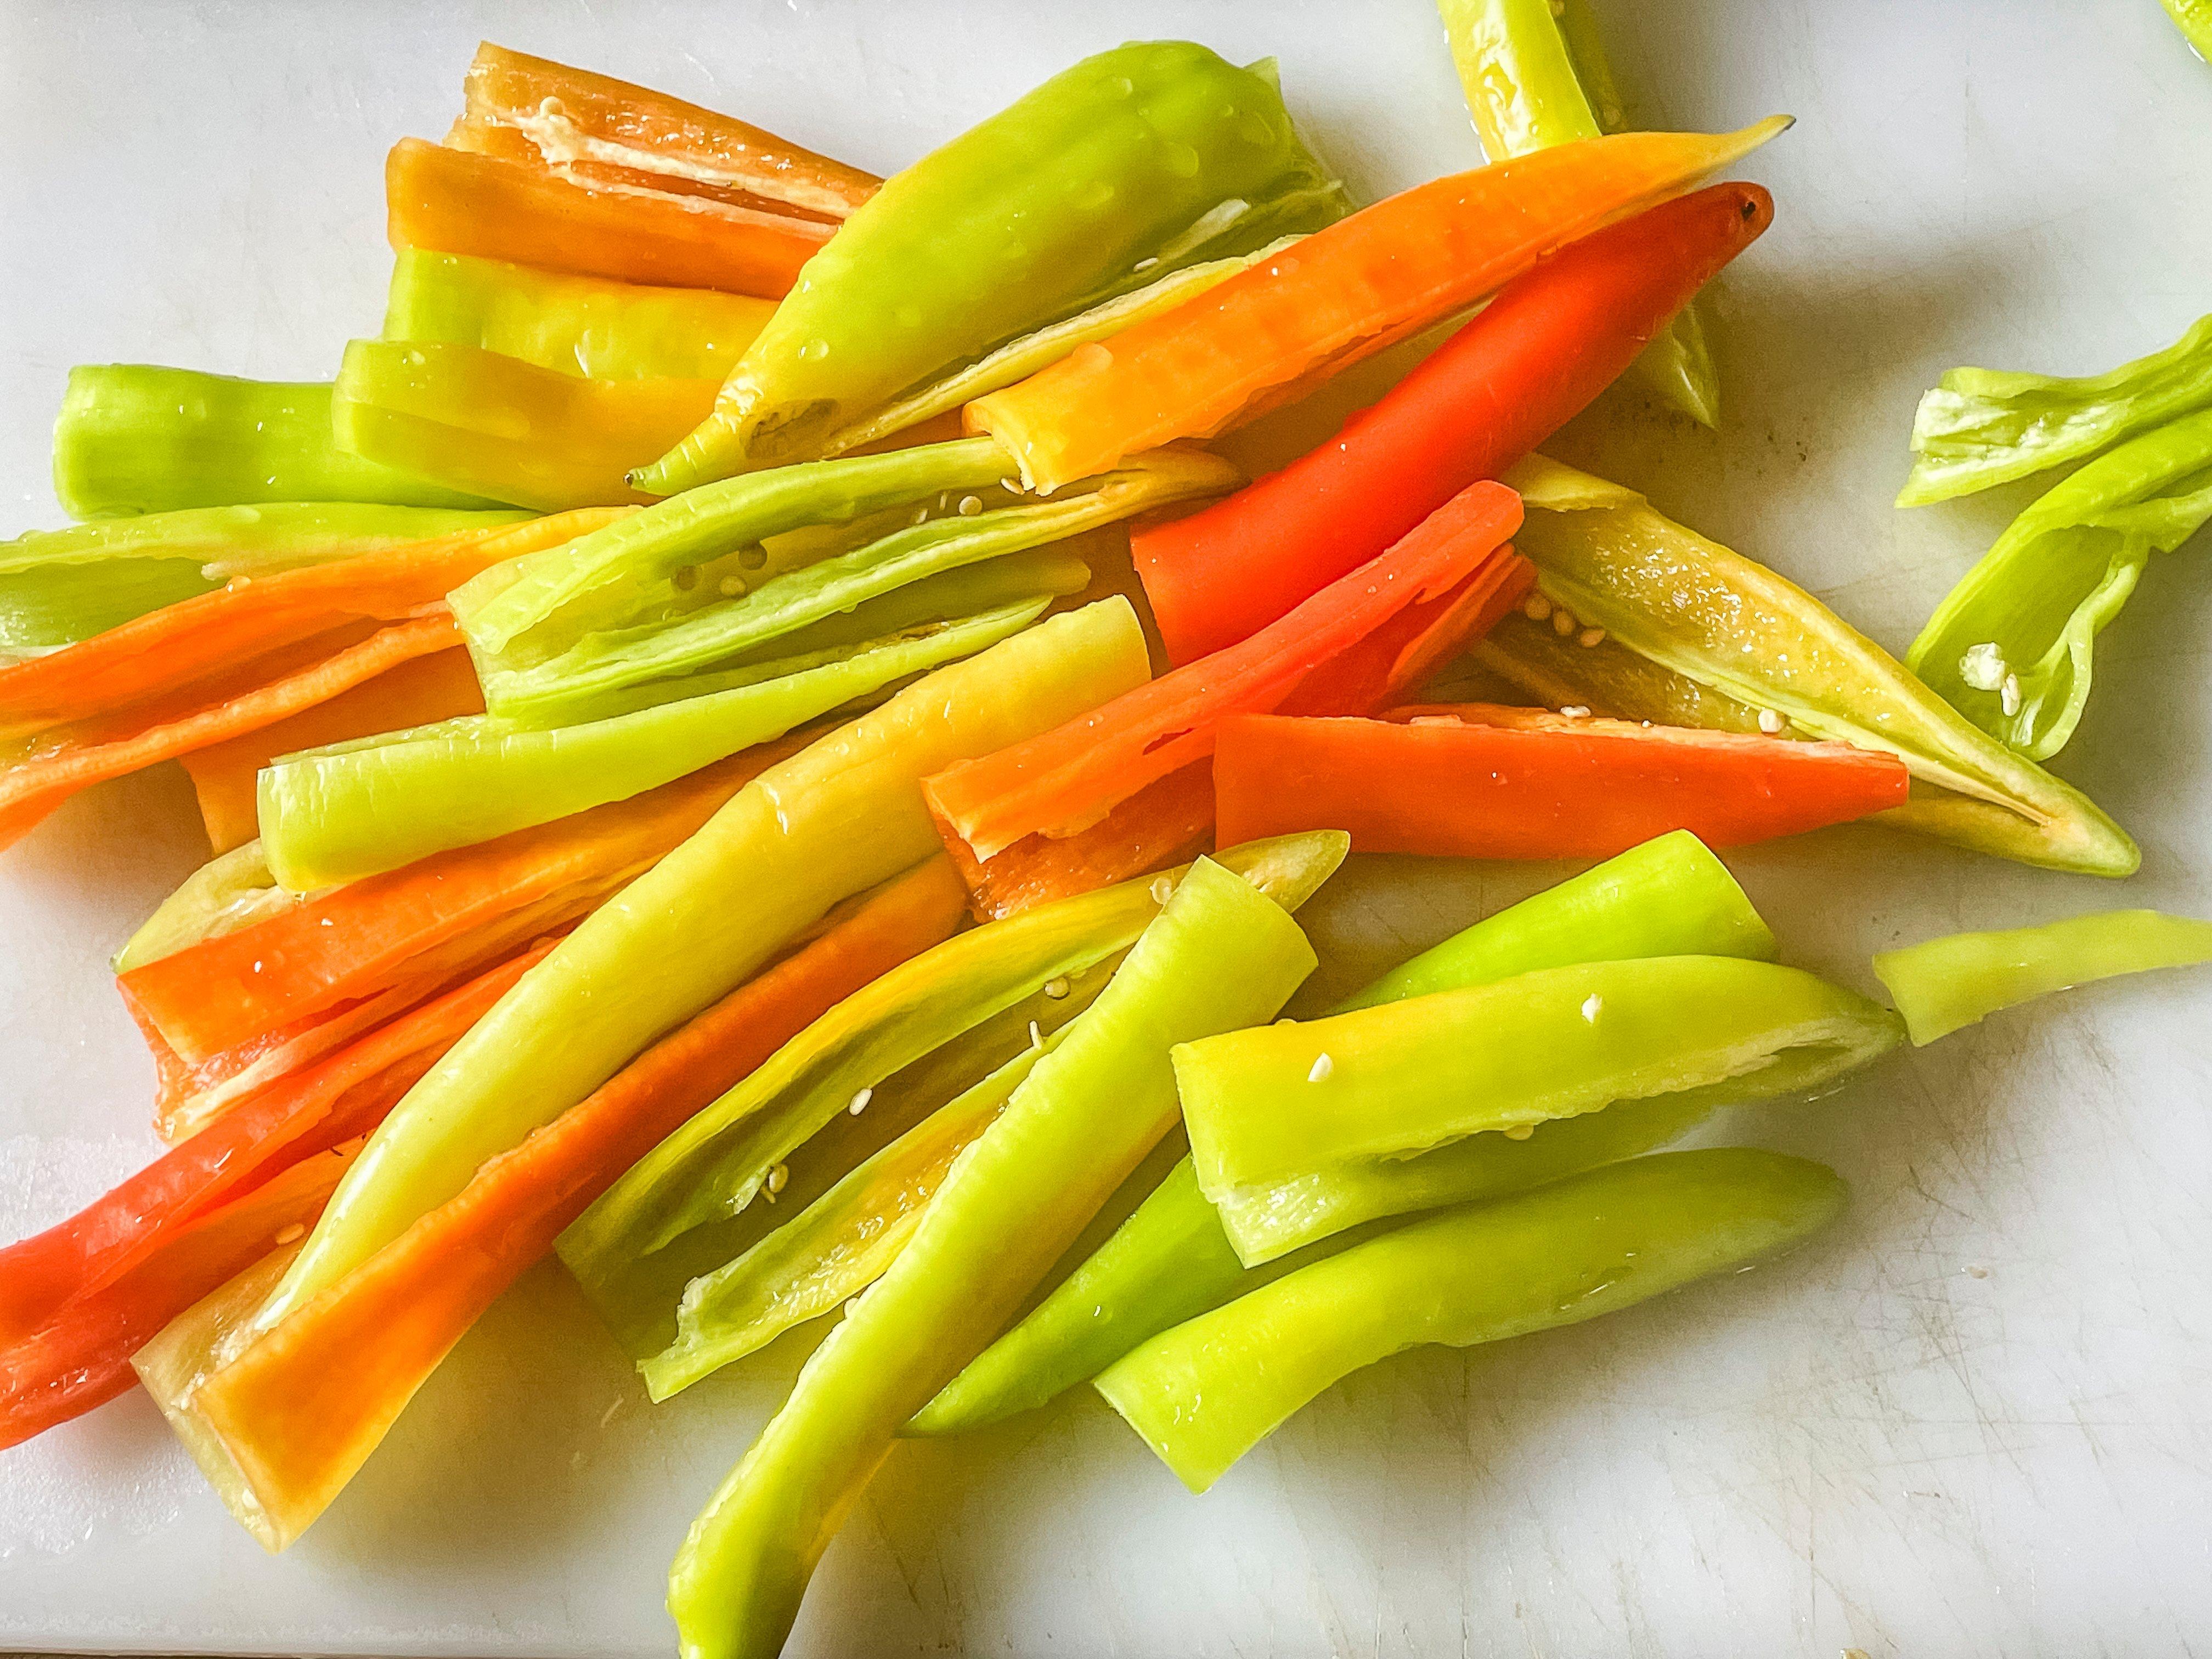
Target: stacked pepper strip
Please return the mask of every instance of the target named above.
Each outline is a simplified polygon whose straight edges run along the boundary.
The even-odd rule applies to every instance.
[[[821,1551],[890,1448],[896,1429],[990,1339],[1097,1208],[1173,1122],[1176,1101],[1166,1051],[1179,1041],[1269,1018],[1315,964],[1311,949],[1289,915],[1240,878],[1203,860],[1185,878],[1103,994],[1021,1085],[996,1122],[963,1153],[904,1249],[810,1358],[786,1403],[696,1521],[671,1572],[669,1603],[686,1650],[706,1659],[768,1657],[783,1646]]]
[[[1838,743],[1804,743],[1476,704],[1405,708],[1378,721],[1243,716],[1223,722],[1213,765],[1220,835],[1231,842],[1322,826],[1347,830],[1356,851],[1447,857],[1530,860],[1609,856],[1672,830],[1687,830],[1716,848],[1741,845],[1856,819],[1905,803],[1910,775],[1895,756]]]
[[[1445,592],[1487,566],[1501,581],[1511,568],[1512,553],[1501,546],[1519,523],[1518,501],[1501,485],[1479,483],[1462,492],[1382,555],[1303,604],[1261,632],[1212,656],[1176,670],[1081,719],[1005,751],[949,769],[927,783],[931,808],[979,860],[989,859],[1028,835],[1069,836],[1088,829],[1147,786],[1212,753],[1218,724],[1230,714],[1265,712],[1277,706],[1317,666],[1371,633],[1410,604]]]
[[[141,1370],[234,1513],[271,1551],[296,1540],[356,1473],[423,1381],[496,1297],[550,1249],[556,1235],[638,1155],[830,1006],[949,933],[961,921],[960,886],[939,858],[833,912],[817,936],[658,1042],[594,1092],[477,1171],[461,1191],[274,1327],[250,1338],[240,1319],[231,1343],[205,1340],[207,1321],[188,1319],[140,1359]]]
[[[1779,116],[1732,135],[1628,134],[1568,144],[1424,184],[1352,216],[1168,313],[968,406],[969,429],[990,433],[1017,457],[1028,485],[1046,489],[1113,465],[1122,457],[1178,438],[1210,435],[1295,398],[1329,374],[1474,303],[1564,245],[1680,193],[1702,177],[1747,155],[1789,125]]]
[[[1616,379],[1665,319],[1772,222],[1771,198],[1755,185],[1722,185],[1677,199],[1569,245],[1504,286],[1493,301],[1372,406],[1354,416],[1334,440],[1218,503],[1132,534],[1132,550],[1171,661],[1182,664],[1246,637],[1388,547],[1463,487],[1497,474],[1542,442]]]
[[[1194,43],[1170,41],[1127,45],[1083,60],[902,172],[849,216],[732,374],[714,416],[633,483],[641,490],[669,495],[742,470],[817,457],[878,410],[1016,339],[1199,261],[1251,251],[1283,235],[1328,223],[1345,210],[1343,190],[1300,143],[1271,76],[1234,66]]]

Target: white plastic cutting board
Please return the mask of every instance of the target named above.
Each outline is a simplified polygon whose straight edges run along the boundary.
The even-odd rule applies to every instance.
[[[2212,1643],[2212,981],[2198,973],[2089,990],[1902,1056],[1819,1108],[1737,1120],[1736,1133],[1832,1160],[1857,1191],[1849,1218],[1787,1263],[1594,1324],[1475,1354],[1423,1352],[1357,1376],[1304,1413],[1203,1499],[1190,1498],[1089,1395],[969,1441],[903,1449],[871,1489],[817,1576],[794,1651],[1102,1656],[2184,1654]],[[319,378],[381,314],[381,155],[398,136],[442,132],[479,34],[671,89],[888,171],[1083,54],[1127,38],[1187,33],[1241,59],[1273,54],[1304,128],[1367,198],[1479,159],[1427,0],[909,3],[167,4],[0,3],[0,504],[10,528],[59,522],[46,483],[47,425],[71,362],[143,359],[276,378]],[[1807,583],[1893,648],[2033,489],[1904,515],[1890,509],[1917,392],[1959,362],[2087,373],[2166,342],[2212,303],[2212,77],[2147,0],[1599,0],[1618,63],[1652,124],[1726,128],[1783,109],[1799,125],[1746,167],[1778,196],[1777,226],[1728,276],[1714,312],[1730,418],[1718,438],[1616,393],[1554,447]],[[533,1656],[666,1653],[662,1574],[691,1514],[781,1395],[809,1338],[653,1409],[558,1272],[538,1269],[469,1337],[326,1519],[285,1559],[270,1560],[228,1519],[140,1397],[0,1455],[0,1647]],[[1874,831],[1833,831],[1731,859],[1797,961],[1868,988],[1870,951],[1960,927],[2013,924],[2121,902],[2212,914],[2212,581],[2202,542],[2154,566],[2100,653],[2096,698],[2063,765],[2142,841],[2143,873],[2124,888],[2037,873]],[[94,792],[0,858],[0,1237],[50,1223],[151,1156],[149,1069],[102,961],[197,857],[188,789],[173,769]],[[1337,988],[1559,872],[1376,862],[1351,868],[1309,912]]]

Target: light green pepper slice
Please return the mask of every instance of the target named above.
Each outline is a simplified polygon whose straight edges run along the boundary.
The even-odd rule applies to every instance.
[[[1761,1075],[1804,1051],[1856,1048],[1897,1030],[1896,1017],[1855,994],[1794,969],[1729,957],[1680,956],[1541,969],[1506,980],[1303,1023],[1287,1023],[1187,1044],[1174,1059],[1200,1187],[1218,1204],[1238,1188],[1261,1187],[1336,1167],[1414,1156],[1480,1133],[1520,1131],[1621,1103],[1722,1085],[1762,1090]]]
[[[1454,1209],[1411,1223],[1301,1270],[1153,1339],[1097,1377],[1098,1390],[1192,1492],[1202,1492],[1303,1406],[1349,1373],[1416,1346],[1468,1346],[1586,1320],[1626,1307],[1729,1267],[1741,1269],[1791,1249],[1841,1212],[1847,1188],[1825,1166],[1768,1152],[1729,1148],[1657,1154],[1586,1172],[1491,1203]]]
[[[1439,0],[1439,8],[1467,102],[1487,156],[1493,161],[1621,131],[1626,124],[1621,100],[1587,0]],[[1698,307],[1694,302],[1677,315],[1638,358],[1631,372],[1658,396],[1707,427],[1717,427],[1719,415],[1717,380]]]
[[[939,848],[921,790],[921,779],[959,758],[988,752],[1067,720],[1146,680],[1150,661],[1133,610],[1118,598],[1056,617],[928,677],[750,781],[696,833],[583,921],[511,990],[392,1109],[349,1169],[262,1320],[272,1325],[463,1188],[483,1162],[589,1094],[649,1043],[720,997],[837,902],[911,866]]]
[[[2212,518],[2212,409],[2144,433],[2082,466],[2025,510],[1939,605],[1906,655],[1907,665],[1926,683],[1981,728],[2031,759],[2045,760],[2063,747],[2078,725],[2091,688],[2094,638],[2118,616],[2153,553],[2172,552]]]
[[[737,1086],[700,1112],[638,1162],[563,1234],[557,1249],[572,1272],[588,1285],[668,1245],[684,1233],[741,1210],[763,1189],[770,1172],[866,1091],[1052,982],[1082,972],[1131,945],[1158,914],[1174,878],[1145,878],[1039,906],[955,937],[894,969],[823,1016]],[[1348,843],[1340,833],[1316,832],[1249,844],[1221,854],[1220,862],[1288,907],[1295,908],[1337,867]]]
[[[300,902],[300,896],[276,885],[257,839],[213,858],[180,884],[133,934],[112,962],[112,971],[118,975],[212,938],[251,926]]]
[[[822,1550],[890,1449],[897,1428],[1000,1328],[1097,1210],[1175,1121],[1176,1092],[1166,1054],[1177,1042],[1271,1018],[1316,963],[1310,945],[1285,911],[1218,865],[1201,860],[1183,879],[1097,1001],[1023,1083],[995,1123],[962,1154],[903,1251],[811,1356],[787,1401],[694,1522],[671,1572],[669,1601],[684,1651],[694,1659],[769,1659],[783,1647]]]
[[[279,883],[296,893],[337,884],[641,793],[881,692],[896,682],[982,650],[1036,621],[1055,595],[1048,592],[1023,602],[846,649],[758,665],[739,684],[609,719],[551,729],[513,730],[489,715],[468,717],[283,757],[261,771],[257,787],[262,846]],[[1077,560],[1060,591],[1079,591],[1089,573]]]
[[[1155,1334],[1286,1272],[1291,1253],[1325,1237],[1331,1251],[1349,1243],[1342,1230],[1378,1217],[1494,1195],[1664,1143],[1710,1114],[1713,1102],[1677,1097],[1546,1124],[1523,1142],[1480,1135],[1413,1159],[1368,1164],[1237,1193],[1234,1212],[1218,1212],[1200,1190],[1191,1160],[1185,1158],[1102,1247],[1016,1327],[993,1344],[906,1427],[910,1435],[955,1434],[1042,1405]],[[1337,1006],[1340,1013],[1582,961],[1683,954],[1729,955],[1771,961],[1777,941],[1720,860],[1686,830],[1658,837],[1491,916],[1422,953]]]
[[[72,369],[54,432],[53,476],[56,494],[70,516],[89,520],[233,504],[325,501],[452,507],[497,507],[501,503],[434,483],[349,454],[334,442],[329,384],[263,382],[150,365],[82,365]]]
[[[2212,0],[2161,0],[2164,7],[2200,61],[2212,61]]]
[[[1949,935],[1875,956],[1873,968],[1895,1002],[1915,1045],[1925,1045],[2005,1008],[2084,983],[2161,968],[2195,965],[2212,960],[2212,921],[2137,909],[2092,914],[2039,927]]]
[[[1817,600],[1770,569],[1665,519],[1633,492],[1536,456],[1508,473],[1528,511],[1515,546],[1536,566],[1545,604],[1567,610],[1578,629],[1600,628],[1607,640],[1761,714],[1760,729],[1845,742],[1898,755],[1919,785],[1936,790],[1878,819],[2026,863],[2115,878],[2133,872],[2141,857],[2131,838],[2084,796],[1990,738]]]
[[[1895,504],[1917,506],[1966,495],[2095,454],[2125,438],[2212,404],[2212,314],[2200,319],[2171,346],[2097,376],[2067,378],[1966,368],[1950,370],[1920,400],[1915,416],[1910,447],[1917,457]]]
[[[397,253],[381,335],[389,341],[451,343],[471,345],[574,376],[601,380],[724,379],[776,308],[773,301],[709,289],[657,287],[408,247]]]
[[[795,286],[727,380],[714,416],[633,483],[650,493],[670,495],[743,470],[810,458],[879,409],[1039,327],[1066,319],[1188,264],[1254,250],[1285,234],[1317,229],[1348,210],[1342,185],[1306,150],[1293,128],[1268,65],[1241,70],[1189,41],[1124,45],[1082,61],[889,179],[803,267]]]
[[[524,666],[481,649],[475,653],[488,709],[502,720],[533,726],[592,718],[641,691],[742,659],[811,624],[830,623],[844,613],[928,578],[1056,541],[1176,501],[1223,491],[1240,476],[1228,464],[1199,453],[1161,450],[1048,501],[1036,501],[994,486],[965,495],[942,514],[875,536],[862,544],[746,585],[742,578],[726,578],[738,591],[675,618],[591,635],[550,659]]]

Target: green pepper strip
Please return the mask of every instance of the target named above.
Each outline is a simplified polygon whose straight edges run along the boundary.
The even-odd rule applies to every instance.
[[[0,544],[0,652],[33,653],[70,644],[165,605],[210,591],[234,574],[252,574],[529,518],[521,511],[482,512],[351,503],[292,502],[184,509],[26,533]]]
[[[939,846],[920,789],[921,779],[959,757],[988,752],[1071,718],[1146,679],[1150,663],[1133,608],[1116,598],[1052,618],[964,661],[939,669],[882,706],[753,779],[693,836],[568,934],[392,1109],[350,1168],[262,1319],[271,1326],[464,1188],[483,1163],[588,1094],[647,1045],[721,996],[837,902],[915,864]]]
[[[453,343],[477,347],[573,376],[603,380],[724,379],[775,309],[774,301],[707,289],[656,287],[409,247],[397,253],[381,335],[389,341]]]
[[[241,503],[330,501],[453,507],[495,507],[500,503],[450,489],[347,453],[332,439],[329,384],[262,382],[157,366],[113,364],[73,368],[54,432],[53,485],[65,511],[82,520]]]
[[[1155,1338],[1098,1376],[1097,1389],[1191,1492],[1203,1492],[1300,1407],[1351,1372],[1418,1345],[1468,1346],[1595,1318],[1730,1267],[1741,1268],[1790,1249],[1840,1213],[1848,1195],[1844,1182],[1823,1165],[1767,1152],[1729,1148],[1657,1154],[1586,1172],[1512,1196],[1422,1218],[1312,1265]]]
[[[769,1659],[782,1648],[821,1551],[891,1446],[896,1429],[1005,1324],[1041,1277],[1176,1119],[1176,1088],[1166,1055],[1177,1042],[1269,1018],[1316,963],[1311,948],[1288,913],[1218,866],[1203,860],[1188,872],[1102,995],[1055,1051],[1041,1060],[993,1127],[963,1152],[904,1250],[811,1355],[787,1401],[695,1522],[671,1571],[669,1601],[684,1651],[696,1659]]]
[[[2094,641],[2123,607],[2153,553],[2172,552],[2212,517],[2212,409],[2145,433],[2081,467],[2025,510],[1939,605],[1905,657],[1914,673],[1984,730],[2032,760],[2045,760],[2063,748],[2077,727],[2091,688]]]
[[[1189,41],[1130,44],[1085,59],[890,179],[813,258],[724,386],[716,412],[678,447],[632,480],[641,489],[667,495],[744,469],[808,458],[879,409],[1019,337],[1194,263],[1255,250],[1285,234],[1317,229],[1348,210],[1344,189],[1299,142],[1267,65],[1240,70]]]
[[[1895,504],[1903,508],[1965,495],[2092,455],[2129,436],[2212,404],[2212,315],[2207,315],[2169,347],[2094,377],[2064,378],[1968,368],[1949,370],[1917,405],[1910,443],[1917,459]]]
[[[1080,973],[1133,944],[1161,908],[1161,878],[1145,878],[1031,908],[951,939],[890,971],[832,1010],[640,1160],[561,1237],[559,1254],[580,1282],[600,1282],[693,1230],[743,1209],[763,1189],[770,1171],[865,1091],[1054,981]],[[1340,835],[1322,832],[1255,842],[1219,855],[1225,866],[1294,907],[1335,867],[1347,843]]]
[[[2165,9],[2200,61],[2212,61],[2212,0],[2161,0]]]
[[[1235,1033],[1184,1046],[1174,1057],[1195,1166],[1209,1199],[1370,1160],[1403,1158],[1490,1131],[1511,1131],[1632,1102],[1705,1088],[1736,1099],[1768,1092],[1766,1074],[1778,1066],[1796,1079],[1807,1051],[1857,1050],[1901,1036],[1897,1017],[1855,994],[1796,969],[1726,957],[1677,956],[1541,969],[1503,981],[1322,1018]]]
[[[972,495],[951,512],[877,537],[859,548],[808,563],[676,619],[592,635],[551,659],[519,669],[481,651],[476,657],[488,708],[500,719],[533,725],[592,718],[609,710],[610,701],[736,660],[810,624],[831,623],[843,613],[921,580],[1049,543],[1170,503],[1224,490],[1240,476],[1228,464],[1203,454],[1162,450],[1095,480],[1095,487],[1049,501],[991,507]]]
[[[2038,927],[1949,935],[1875,956],[1874,970],[1897,1004],[1915,1046],[1925,1045],[2003,1009],[2084,983],[2161,968],[2195,965],[2212,960],[2212,921],[2137,909],[2092,914]]]
[[[112,969],[118,975],[189,947],[204,939],[240,930],[301,902],[301,897],[276,884],[257,839],[219,855],[200,866],[161,902],[112,960]]]
[[[1578,625],[1601,628],[1611,642],[1804,735],[1896,753],[1919,783],[1942,791],[1878,816],[1881,820],[2021,862],[2112,877],[2130,874],[2141,863],[2134,842],[2083,795],[1991,738],[1818,601],[1770,569],[1663,518],[1633,492],[1536,456],[1508,473],[1528,511],[1515,546],[1535,564],[1546,603],[1566,608]],[[1493,652],[1483,660],[1518,679],[1512,660]]]
[[[1714,1108],[1695,1100],[1618,1106],[1601,1114],[1545,1124],[1524,1142],[1483,1136],[1416,1158],[1314,1176],[1238,1197],[1234,1243],[1186,1158],[1091,1258],[950,1384],[904,1431],[917,1435],[956,1434],[1044,1404],[1151,1337],[1313,1258],[1291,1254],[1324,1238],[1330,1252],[1349,1243],[1342,1230],[1378,1217],[1500,1194],[1654,1146],[1684,1132]],[[1477,923],[1387,974],[1336,1007],[1340,1013],[1588,960],[1701,953],[1772,960],[1777,941],[1720,860],[1686,830],[1658,837]]]
[[[280,884],[297,893],[337,884],[642,793],[883,691],[895,683],[984,649],[1036,621],[1054,595],[1051,593],[848,650],[776,660],[748,671],[751,682],[586,724],[543,730],[513,731],[489,716],[468,717],[283,757],[259,774],[258,790],[262,846]],[[1073,560],[1079,575],[1060,591],[1079,589],[1088,571]]]
[[[1487,155],[1495,161],[1622,130],[1622,103],[1586,0],[1439,0],[1439,7],[1467,101]],[[1699,312],[1694,303],[1677,315],[1638,357],[1632,370],[1655,393],[1708,428],[1717,427],[1720,410],[1717,378]]]

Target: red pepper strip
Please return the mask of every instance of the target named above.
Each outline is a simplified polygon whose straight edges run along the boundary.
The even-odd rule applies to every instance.
[[[1354,850],[1512,860],[1607,857],[1670,830],[1687,830],[1713,847],[1741,845],[1855,819],[1904,802],[1910,776],[1895,757],[1839,743],[1814,743],[1475,705],[1400,710],[1386,720],[1247,717],[1224,723],[1215,768],[1221,836],[1232,842],[1322,827],[1349,830]]]
[[[465,649],[441,652],[401,665],[323,703],[266,726],[181,757],[191,779],[214,854],[222,854],[258,836],[258,774],[276,756],[483,712],[483,702],[473,666]]]
[[[191,1221],[304,1158],[371,1130],[408,1088],[528,969],[553,947],[550,939],[373,1031],[337,1054],[287,1079],[177,1146],[66,1220],[0,1251],[0,1345],[20,1341],[66,1306],[107,1285],[164,1247]]]
[[[64,1309],[55,1319],[23,1340],[0,1349],[0,1448],[10,1447],[117,1396],[137,1380],[130,1363],[131,1355],[177,1315],[267,1254],[286,1235],[296,1236],[313,1224],[359,1146],[357,1142],[302,1161],[230,1204],[201,1217],[125,1276]]]
[[[394,249],[416,246],[651,284],[714,289],[777,300],[788,291],[802,266],[836,228],[833,223],[755,210],[702,197],[674,197],[591,187],[536,162],[502,155],[482,154],[407,137],[392,148],[386,166],[388,238]]]
[[[461,642],[459,629],[441,607],[441,613],[382,629],[307,667],[197,711],[103,741],[63,740],[29,758],[0,769],[0,848],[13,844],[70,798],[94,784],[117,778],[211,744],[270,725],[368,681],[410,659],[453,648]]]
[[[520,1273],[547,1253],[558,1234],[635,1161],[846,996],[957,931],[965,895],[948,861],[935,858],[835,912],[828,930],[656,1044],[586,1099],[483,1166],[467,1188],[277,1326],[198,1388],[195,1404],[251,1486],[280,1548],[314,1518],[360,1468],[423,1381],[484,1310]]]
[[[981,858],[992,857],[1028,834],[1068,836],[1090,827],[1151,782],[1212,753],[1216,724],[1230,714],[1264,712],[1275,707],[1316,667],[1378,629],[1405,606],[1452,588],[1488,561],[1502,564],[1515,556],[1500,547],[1521,523],[1520,499],[1503,485],[1485,481],[1464,490],[1379,557],[1303,603],[1280,621],[1229,648],[1163,676],[1058,728],[987,757],[956,764],[925,781],[933,810]]]
[[[1039,903],[1081,894],[1183,861],[1213,842],[1214,802],[1211,761],[1189,763],[1119,804],[1099,823],[1070,837],[1025,836],[989,860],[978,861],[961,838],[939,819],[940,833],[971,894],[971,908],[981,921],[1002,918]],[[1487,563],[1440,598],[1408,605],[1376,631],[1310,673],[1279,707],[1286,714],[1359,714],[1385,708],[1443,666],[1519,602],[1535,578],[1533,566],[1516,558]]]
[[[1460,489],[1498,473],[1536,447],[1611,384],[1696,292],[1771,222],[1772,198],[1759,185],[1726,183],[1674,201],[1574,242],[1505,286],[1490,305],[1374,405],[1353,416],[1337,436],[1287,466],[1192,514],[1133,532],[1133,555],[1172,662],[1188,662],[1246,637],[1387,547]]]
[[[447,974],[485,937],[514,928],[525,911],[535,914],[530,938],[592,907],[689,836],[754,775],[805,744],[814,734],[804,730],[635,797],[431,858],[343,886],[250,927],[212,938],[120,975],[118,985],[188,1065],[346,1000],[367,997],[434,968]]]
[[[58,652],[0,668],[0,733],[27,732],[134,709],[157,699],[180,698],[187,709],[208,704],[202,682],[257,666],[270,653],[365,621],[392,622],[417,616],[470,577],[506,559],[562,544],[635,509],[593,507],[489,531],[474,531],[262,576],[235,578],[224,587],[154,611]]]

